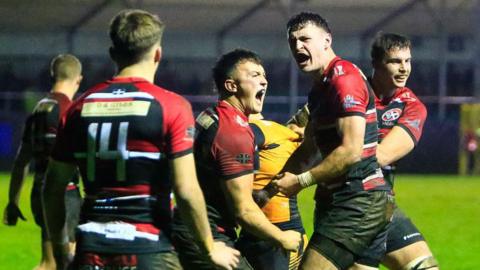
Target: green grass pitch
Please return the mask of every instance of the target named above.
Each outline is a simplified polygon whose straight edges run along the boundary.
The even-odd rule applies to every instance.
[[[480,269],[480,202],[480,177],[402,175],[397,177],[396,192],[396,200],[400,206],[414,221],[426,238],[432,250],[440,263],[441,268],[447,270]],[[27,222],[20,221],[15,228],[0,224],[0,269],[32,269],[40,259],[40,232],[34,223],[29,206],[29,198],[31,183],[31,177],[26,181],[21,198],[21,209],[27,218]],[[313,195],[313,187],[299,193],[299,200],[303,221],[309,235],[312,231]],[[4,173],[0,177],[0,205],[2,213],[7,202],[9,175]]]

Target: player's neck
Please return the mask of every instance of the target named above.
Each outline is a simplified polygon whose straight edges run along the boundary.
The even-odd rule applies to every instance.
[[[132,77],[142,78],[152,83],[154,82],[154,78],[156,70],[156,67],[153,66],[149,63],[142,62],[135,64],[131,65],[121,68],[120,69],[118,73],[115,77],[119,78]]]
[[[225,102],[229,105],[235,108],[241,112],[246,116],[248,117],[248,115],[244,107],[241,103],[236,97],[232,95],[232,96],[222,99],[221,100]]]
[[[376,96],[380,99],[387,98],[391,98],[395,93],[397,89],[397,87],[392,87],[383,83],[381,83],[383,82],[379,79],[374,75],[371,80],[372,86]]]
[[[63,94],[69,98],[69,100],[72,100],[74,95],[78,88],[78,85],[77,85],[73,82],[66,80],[64,81],[58,81],[54,83],[50,92],[53,93],[59,93]]]
[[[325,71],[330,65],[335,58],[336,58],[336,54],[334,53],[333,49],[329,48],[325,53],[325,55],[323,61],[322,60],[323,63],[319,69],[313,74],[314,80],[319,82],[323,80]]]

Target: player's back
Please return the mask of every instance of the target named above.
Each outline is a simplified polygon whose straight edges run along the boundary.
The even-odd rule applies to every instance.
[[[44,174],[46,170],[49,157],[54,145],[58,126],[61,116],[67,109],[71,102],[67,96],[61,93],[49,93],[37,103],[32,113],[27,119],[25,129],[23,141],[31,145],[35,169],[35,177],[36,181],[42,181]]]
[[[56,150],[62,150],[66,153],[73,153],[73,156],[62,156],[61,151],[56,152],[60,160],[74,160],[79,166],[85,188],[86,197],[82,213],[83,221],[102,222],[111,222],[122,221],[138,225],[133,227],[111,228],[113,234],[100,239],[88,233],[108,230],[97,224],[83,224],[79,226],[92,250],[119,251],[109,238],[136,241],[123,247],[125,252],[141,252],[149,249],[158,250],[170,248],[170,244],[163,244],[158,239],[166,236],[161,231],[169,230],[171,220],[170,195],[172,185],[169,175],[168,159],[187,151],[191,151],[193,140],[193,134],[187,134],[187,123],[194,124],[189,103],[179,96],[139,78],[115,78],[91,89],[75,102],[67,114],[63,130],[62,138],[69,138],[62,141]],[[123,234],[118,230],[126,230]]]

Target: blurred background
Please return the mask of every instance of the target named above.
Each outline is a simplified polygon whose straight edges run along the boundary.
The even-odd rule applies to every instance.
[[[411,37],[413,44],[413,69],[408,84],[427,106],[429,114],[419,146],[399,164],[399,171],[405,173],[476,174],[480,172],[477,141],[480,135],[480,109],[474,104],[480,100],[480,0],[87,0],[0,0],[0,171],[10,170],[21,135],[25,117],[32,110],[35,103],[50,89],[49,64],[52,57],[60,53],[72,53],[79,57],[83,64],[84,78],[80,91],[114,75],[115,68],[108,55],[109,38],[107,33],[109,20],[123,8],[142,8],[159,15],[167,26],[163,41],[163,60],[156,77],[156,84],[186,96],[192,102],[195,112],[200,111],[216,100],[211,77],[211,68],[219,55],[234,48],[241,47],[256,51],[264,60],[269,82],[264,114],[268,118],[282,122],[305,103],[311,80],[298,72],[296,64],[291,62],[286,37],[285,25],[291,15],[304,10],[318,12],[328,20],[333,33],[334,50],[338,55],[357,64],[367,75],[371,73],[369,54],[370,41],[378,31],[395,32]]]

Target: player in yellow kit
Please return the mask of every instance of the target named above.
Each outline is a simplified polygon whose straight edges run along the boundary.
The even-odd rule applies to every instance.
[[[279,193],[270,198],[268,202],[259,200],[257,196],[254,196],[261,207],[263,212],[272,223],[283,230],[295,230],[299,232],[303,235],[303,240],[299,248],[296,252],[287,252],[276,245],[272,241],[260,239],[242,230],[240,238],[237,243],[238,247],[242,253],[247,259],[254,269],[297,269],[307,243],[307,240],[298,209],[296,196],[287,197],[283,194]],[[258,194],[258,191],[265,191],[265,188],[274,176],[279,173],[290,156],[300,144],[302,139],[299,134],[284,126],[275,122],[261,119],[253,119],[250,117],[250,125],[255,137],[255,143],[258,149],[257,170],[254,181],[254,194]],[[261,118],[260,114],[252,118]]]

